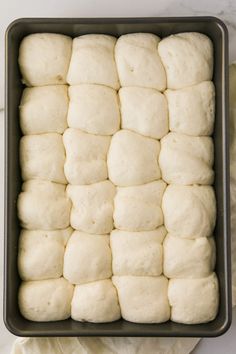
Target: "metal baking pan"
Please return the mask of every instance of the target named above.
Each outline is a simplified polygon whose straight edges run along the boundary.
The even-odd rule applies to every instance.
[[[4,320],[7,327],[13,334],[21,336],[125,336],[150,337],[154,336],[187,337],[214,337],[223,334],[230,326],[232,313],[231,304],[231,273],[230,250],[230,226],[229,153],[228,106],[228,38],[227,29],[223,22],[213,17],[170,17],[165,18],[92,18],[33,18],[19,19],[10,24],[6,32],[6,91],[5,124],[5,258],[4,310]],[[220,290],[220,303],[219,312],[215,320],[207,324],[191,325],[186,325],[169,322],[162,324],[136,324],[121,320],[106,324],[96,324],[76,322],[71,319],[57,322],[39,323],[28,321],[21,316],[18,307],[17,296],[20,280],[17,269],[17,257],[18,239],[20,228],[17,216],[16,201],[22,185],[19,162],[19,142],[21,135],[18,108],[23,87],[17,61],[19,45],[23,37],[31,33],[40,32],[50,32],[66,34],[72,37],[89,33],[100,33],[118,36],[126,33],[137,32],[151,32],[163,37],[174,33],[196,31],[206,34],[212,39],[214,46],[214,82],[216,89],[216,116],[214,137],[215,153],[215,187],[217,202],[217,222],[215,232],[217,252],[216,272],[219,278]]]

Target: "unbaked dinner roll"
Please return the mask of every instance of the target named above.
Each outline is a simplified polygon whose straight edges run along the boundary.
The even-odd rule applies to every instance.
[[[66,151],[66,159],[64,167],[65,174],[67,179],[70,184],[89,184],[99,182],[107,179],[108,174],[107,167],[107,154],[111,138],[107,136],[101,136],[88,134],[76,129],[68,128],[63,135],[63,140]]]
[[[64,265],[63,276],[71,283],[76,284],[80,284],[103,279],[110,278],[112,274],[111,259],[111,251],[109,245],[109,235],[92,235],[77,231],[74,231],[67,244],[64,257]]]
[[[168,296],[171,307],[171,320],[175,322],[186,324],[196,324],[205,323],[214,320],[217,314],[219,302],[219,295],[218,282],[215,272],[208,277],[196,279],[172,279],[169,281]]]
[[[160,150],[160,143],[154,139],[148,138],[127,130],[119,130],[112,138],[108,154],[108,172],[110,180],[116,185],[121,186],[141,185],[161,178],[160,169],[158,163],[158,158]]]
[[[32,179],[38,179],[47,180],[63,184],[67,182],[64,173],[65,151],[61,134],[53,133],[49,133],[47,134],[33,135],[23,136],[20,141],[20,161],[22,177],[24,181]]]
[[[18,211],[18,215],[21,225],[24,229],[35,230],[49,230],[64,229],[69,226],[70,220],[71,201],[67,196],[65,192],[65,185],[55,183],[47,181],[35,180],[26,181],[22,186],[22,192],[19,194],[17,203]]]
[[[159,139],[166,135],[169,129],[168,126],[168,111],[167,100],[163,94],[154,89],[137,87],[124,87],[119,90],[119,94],[121,106],[121,111],[122,121],[121,125],[123,129],[128,129],[152,138],[156,138]]]
[[[112,253],[112,267],[114,275],[122,275],[145,276],[159,276],[162,272],[162,260],[163,262],[162,242],[166,234],[166,229],[162,226],[155,230],[151,231],[136,232],[132,232],[113,230],[110,236],[110,241]]]
[[[166,87],[166,76],[164,67],[159,56],[157,48],[160,41],[159,37],[153,34],[147,33],[134,33],[130,34],[122,35],[117,41],[115,49],[115,56],[117,68],[121,86],[136,86],[156,89],[160,91],[164,91]]]
[[[79,85],[69,87],[69,96],[70,100],[67,119],[69,127],[79,129],[91,134],[108,135],[112,135],[119,129],[120,123],[120,116],[117,92],[114,89],[100,85]]]
[[[83,322],[85,321],[95,323],[100,323],[116,321],[120,318],[120,310],[117,293],[115,288],[110,279],[105,279],[107,280],[103,280],[80,285],[76,285],[71,305],[71,316],[74,320]]]
[[[164,276],[156,277],[147,277],[125,276],[113,276],[112,280],[118,292],[118,296],[121,309],[121,313],[123,318],[128,321],[138,323],[159,323],[168,321],[170,317],[170,308],[167,295],[168,281]]]
[[[215,109],[215,91],[214,84],[208,80],[199,84],[179,90],[166,90],[165,93],[168,101],[169,113],[169,120],[170,130],[176,132],[196,136],[204,136],[211,135],[213,132]]]
[[[40,86],[60,84],[66,84],[66,77],[69,66],[71,56],[72,44],[72,39],[69,37],[61,34],[49,33],[36,33],[25,36],[20,45],[18,61],[23,78],[23,82],[28,86]]]
[[[27,319],[31,321],[42,322],[55,321],[64,320],[70,317],[71,311],[71,302],[74,288],[73,285],[63,278],[55,279],[35,281],[22,282],[19,290],[18,298],[19,308],[22,315]]]
[[[216,220],[216,201],[213,187],[209,186],[200,186],[196,185],[192,186],[170,185],[165,190],[162,201],[162,210],[163,210],[165,226],[169,232],[177,236],[185,238],[194,239],[200,237],[205,237],[212,236]]]
[[[208,137],[194,137],[182,134],[172,132],[161,139],[161,149],[159,157],[159,162],[163,180],[170,184],[178,184],[183,185],[200,184],[205,185],[214,183],[214,172],[212,168],[214,159],[214,148],[212,138]]]
[[[158,51],[166,71],[167,79],[167,87],[171,89],[178,89],[197,84],[203,81],[207,81],[212,79],[213,71],[213,46],[211,40],[204,34],[192,32],[180,33],[169,36],[161,40],[158,47]]]
[[[209,276],[213,272],[215,265],[216,252],[214,238],[212,237],[203,237],[193,240],[185,239],[169,234],[165,237],[163,245],[164,256],[163,271],[166,277],[171,278],[200,278]]]
[[[24,135],[48,133],[63,133],[67,127],[67,114],[69,101],[67,93],[67,85],[55,85],[53,86],[48,86],[25,88],[23,92],[19,108],[20,116],[20,123],[21,129]]]
[[[71,225],[74,229],[94,234],[106,234],[110,232],[113,228],[113,200],[115,195],[116,189],[113,184],[109,181],[105,181],[103,182],[97,183],[86,186],[72,185],[68,185],[67,190],[67,195],[71,198],[73,207],[71,213]]]
[[[118,187],[116,195],[114,199],[114,212],[113,216],[114,220],[114,224],[117,229],[131,231],[138,231],[153,230],[163,224],[163,215],[161,207],[163,194],[167,184],[161,180],[158,180],[144,185],[127,187]]]
[[[19,237],[18,264],[18,269],[21,279],[25,280],[41,280],[54,278],[55,279],[61,277],[63,273],[64,252],[66,244],[73,230],[70,227],[64,230],[47,231],[41,230],[22,230]]]
[[[73,43],[72,56],[67,77],[67,80],[70,85],[85,84],[99,84],[111,87],[117,90],[120,86],[114,57],[114,49],[116,41],[116,38],[108,35],[94,34],[87,34],[73,39]]]

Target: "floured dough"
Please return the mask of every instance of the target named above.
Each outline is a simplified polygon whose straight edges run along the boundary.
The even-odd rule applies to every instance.
[[[164,213],[165,226],[169,232],[174,234],[176,236],[192,239],[200,237],[205,237],[212,236],[215,225],[216,217],[216,201],[213,187],[209,186],[198,186],[196,185],[192,186],[170,185],[166,189],[163,196],[162,205],[163,215]]]
[[[63,135],[63,140],[66,151],[66,161],[64,167],[66,177],[69,183],[74,184],[89,184],[99,182],[107,179],[108,172],[107,171],[107,154],[111,138],[106,136],[99,136],[85,133],[76,129],[68,128]]]
[[[72,300],[71,309],[71,316],[73,320],[85,322],[86,321],[94,323],[100,323],[116,321],[120,318],[120,309],[116,290],[111,281],[107,279],[108,280],[103,280],[81,285],[77,285],[75,288],[74,295]]]
[[[63,265],[65,246],[73,230],[70,227],[64,230],[47,231],[41,230],[22,230],[19,237],[18,264],[18,269],[21,279],[25,280],[41,280],[54,278],[55,279],[61,277],[63,273]]]
[[[122,35],[117,41],[115,49],[115,58],[121,86],[135,86],[153,88],[163,92],[166,87],[166,74],[157,49],[160,38],[154,34],[146,33],[133,33],[131,34]]]
[[[66,77],[71,56],[72,44],[72,39],[69,37],[61,34],[49,33],[35,33],[24,37],[20,45],[18,61],[23,78],[23,82],[28,86],[39,86],[61,84],[66,84]]]
[[[176,132],[196,136],[204,136],[211,135],[213,132],[215,112],[215,91],[214,84],[208,80],[197,85],[179,90],[170,90],[164,91],[168,101],[169,113],[169,120],[170,130]]]
[[[215,273],[214,273],[207,277],[198,279],[172,279],[169,281],[168,296],[171,307],[171,320],[175,322],[186,324],[194,324],[205,323],[214,320],[217,314],[219,302],[219,296],[218,281]]]
[[[110,241],[112,253],[112,266],[114,275],[122,275],[145,276],[159,276],[162,272],[162,242],[166,234],[165,228],[163,226],[153,231],[133,232],[115,230],[111,232]]]
[[[71,213],[71,224],[73,228],[82,231],[89,233],[96,234],[106,234],[110,232],[113,228],[113,201],[116,190],[113,184],[109,181],[102,182],[86,186],[72,185],[68,185],[67,190],[68,196],[71,198],[73,207]]]
[[[121,186],[127,186],[144,184],[155,180],[160,179],[160,169],[158,163],[158,157],[160,150],[160,146],[159,142],[153,139],[142,136],[136,133],[125,130],[119,130],[112,138],[108,155],[108,172],[110,180],[116,185]]]
[[[149,137],[159,139],[166,135],[168,131],[168,110],[167,101],[164,95],[154,89],[143,88],[139,87],[125,87],[120,89],[119,94],[121,104],[122,128],[131,130]]]
[[[161,140],[161,148],[159,160],[163,180],[170,184],[181,184],[185,185],[196,184],[200,184],[204,185],[213,183],[214,177],[214,172],[212,168],[214,157],[214,150],[212,138],[208,137],[193,137],[186,135],[171,132]]]
[[[47,181],[35,180],[26,181],[22,186],[22,192],[19,194],[17,203],[18,211],[18,215],[21,225],[24,229],[35,230],[49,230],[64,229],[69,227],[71,203],[70,199],[66,196],[65,189],[65,185],[63,185]]]
[[[212,79],[213,71],[213,46],[211,40],[204,34],[193,32],[186,33],[180,33],[169,36],[161,40],[158,47],[158,51],[166,71],[167,79],[167,87],[173,89],[178,89],[197,84],[203,81],[207,81]]]
[[[22,176],[23,180],[37,179],[48,180],[53,182],[62,183],[67,183],[64,172],[65,151],[61,134],[53,133],[49,133],[47,134],[33,135],[23,136],[20,141],[20,161]]]
[[[116,288],[117,288],[122,317],[128,321],[138,323],[157,323],[166,322],[170,317],[170,309],[167,296],[168,280],[164,276],[156,277],[145,277],[123,276],[113,276],[112,280]]]
[[[73,39],[73,43],[72,56],[68,73],[67,80],[70,85],[85,84],[99,84],[112,87],[117,90],[120,86],[114,57],[114,49],[116,41],[116,38],[108,35],[94,34],[86,34]]]
[[[48,86],[25,88],[23,92],[19,108],[20,116],[20,123],[21,129],[24,135],[40,134],[45,133],[63,133],[67,127],[67,114],[69,101],[67,93],[67,85],[56,85],[54,86]]]
[[[112,274],[111,261],[111,251],[109,245],[109,235],[92,235],[77,231],[74,231],[67,244],[64,259],[64,265],[63,276],[71,283],[76,284],[80,284],[103,279],[110,278]]]
[[[114,89],[100,85],[79,85],[69,87],[69,94],[70,100],[67,119],[69,127],[79,129],[91,134],[108,135],[114,134],[120,128],[120,116],[117,92]]]
[[[127,187],[117,187],[117,193],[114,199],[114,224],[117,229],[131,231],[138,231],[153,230],[157,227],[163,224],[163,215],[161,207],[163,194],[167,184],[161,180],[158,180],[144,185]]]
[[[214,238],[210,237],[210,238],[203,237],[193,240],[186,239],[180,238],[170,234],[168,234],[165,239],[163,244],[164,258],[164,262],[163,267],[165,276],[169,278],[200,278],[205,277],[210,275],[214,269],[215,265],[215,245]]]

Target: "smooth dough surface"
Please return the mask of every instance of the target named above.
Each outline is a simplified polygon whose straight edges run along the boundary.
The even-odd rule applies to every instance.
[[[167,79],[167,87],[173,89],[178,89],[197,84],[203,81],[207,81],[212,79],[213,71],[213,46],[211,40],[204,34],[193,32],[186,33],[181,33],[169,36],[160,41],[158,47],[158,51],[166,71]]]
[[[209,276],[204,278],[194,279],[172,279],[169,281],[168,296],[171,307],[171,320],[178,323],[189,324],[193,324],[206,323],[215,319],[218,311],[219,301],[219,290],[218,281],[215,273],[213,273]]]
[[[87,84],[99,84],[111,87],[117,90],[120,86],[116,66],[114,56],[114,49],[116,41],[116,38],[112,36],[97,34],[88,34],[73,39],[73,46],[71,59],[68,73],[67,80],[70,85]]]
[[[163,245],[164,259],[163,268],[163,272],[166,277],[171,278],[200,278],[209,276],[213,272],[215,265],[216,254],[214,238],[212,237],[207,238],[203,237],[193,240],[186,239],[180,238],[170,234],[168,234],[165,238]]]
[[[120,318],[120,310],[117,293],[115,288],[110,280],[106,279],[107,280],[103,280],[75,286],[74,296],[73,297],[71,306],[71,316],[74,320],[83,322],[85,321],[95,323],[102,323],[115,321]]]
[[[166,87],[166,74],[157,49],[160,38],[153,34],[147,33],[135,33],[131,34],[122,35],[117,41],[115,49],[115,56],[117,68],[121,86],[134,86],[152,88],[156,89],[160,91],[164,91]]]
[[[36,179],[47,180],[63,184],[67,182],[64,173],[65,151],[61,134],[53,133],[46,133],[48,134],[33,135],[23,136],[20,141],[20,161],[22,177],[24,181],[32,179]]]
[[[78,185],[89,184],[99,182],[107,179],[108,174],[107,167],[107,154],[111,138],[107,136],[101,136],[88,134],[76,129],[68,128],[63,135],[63,140],[66,151],[66,159],[64,167],[65,174],[67,179],[70,184],[80,184]]]
[[[65,192],[65,185],[55,183],[47,181],[37,180],[29,180],[31,181],[24,182],[22,186],[22,192],[19,194],[17,203],[18,211],[18,215],[21,225],[24,229],[35,230],[49,230],[64,229],[69,226],[70,220],[71,201],[67,196]]]
[[[168,281],[164,276],[156,277],[147,277],[125,276],[112,276],[113,285],[117,288],[122,317],[128,321],[138,323],[160,323],[168,321],[170,317],[170,308],[167,295]]]
[[[121,111],[122,123],[121,125],[123,129],[128,129],[149,137],[159,139],[166,135],[169,129],[168,126],[168,110],[167,101],[164,95],[156,90],[147,88],[135,87],[124,87],[119,90],[119,95],[121,107]]]
[[[72,44],[72,39],[69,37],[61,34],[49,33],[35,33],[24,37],[20,45],[18,61],[23,78],[23,82],[28,86],[40,86],[60,84],[66,84],[66,77],[71,56]]]
[[[19,237],[18,262],[18,269],[20,277],[25,281],[34,280],[55,279],[61,277],[63,273],[64,253],[66,244],[73,230],[70,227],[64,230],[47,231],[41,230],[22,230]]]
[[[155,230],[151,231],[136,232],[132,232],[113,230],[110,236],[110,242],[112,253],[112,267],[114,275],[122,275],[145,276],[159,276],[162,272],[162,263],[163,259],[162,242],[166,234],[166,229],[162,226]]]
[[[161,139],[161,149],[159,157],[159,162],[163,180],[170,184],[176,184],[185,185],[198,184],[203,185],[212,184],[214,180],[214,172],[212,168],[214,157],[214,148],[212,138],[208,137],[194,137],[182,134],[172,132]]]
[[[114,224],[117,229],[131,231],[138,231],[153,230],[163,224],[163,215],[161,207],[163,194],[167,184],[161,180],[158,180],[144,185],[127,187],[118,187],[114,200],[114,212],[113,216],[114,220]]]
[[[69,101],[67,93],[67,85],[53,85],[51,86],[33,87],[24,89],[19,108],[20,116],[20,123],[21,129],[24,135],[40,134],[45,133],[63,133],[67,127],[67,114]]]
[[[63,275],[70,283],[77,284],[81,284],[103,279],[110,278],[112,274],[111,259],[111,251],[109,245],[109,235],[92,235],[77,231],[74,231],[67,244],[64,257],[64,266]]]
[[[69,96],[70,100],[67,119],[69,127],[79,129],[91,134],[108,135],[114,134],[120,128],[120,116],[117,92],[113,89],[102,85],[80,85],[69,87]]]
[[[68,196],[71,198],[73,207],[71,213],[71,225],[74,229],[94,234],[106,234],[110,232],[113,228],[113,201],[115,194],[116,190],[113,184],[109,181],[105,181],[103,182],[97,183],[86,186],[72,185],[68,185],[67,190]]]
[[[27,319],[31,321],[42,322],[55,321],[64,320],[70,317],[71,311],[71,302],[74,288],[73,285],[63,278],[55,279],[35,281],[22,282],[20,288],[19,287],[18,301],[21,314]]]
[[[192,239],[200,237],[205,237],[212,236],[216,220],[216,201],[213,187],[209,186],[198,186],[196,185],[192,186],[170,185],[165,190],[162,201],[162,210],[163,210],[165,226],[168,231],[176,236]]]
[[[209,81],[206,81],[199,84],[179,90],[166,90],[165,93],[168,101],[170,130],[179,133],[195,136],[204,136],[211,135],[213,132],[215,113],[215,90],[213,82]]]
[[[108,155],[108,172],[110,180],[116,185],[121,186],[141,185],[161,178],[160,169],[158,163],[158,158],[160,150],[160,143],[154,139],[148,138],[127,130],[120,130],[112,137]]]

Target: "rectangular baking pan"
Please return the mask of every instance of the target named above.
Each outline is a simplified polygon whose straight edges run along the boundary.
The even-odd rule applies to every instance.
[[[6,96],[5,119],[5,258],[4,311],[4,320],[7,327],[13,334],[20,336],[127,336],[149,337],[153,336],[212,337],[221,335],[229,328],[231,321],[231,279],[230,246],[229,161],[228,103],[228,38],[227,29],[223,22],[213,17],[174,17],[172,18],[100,18],[96,19],[58,18],[33,18],[19,19],[10,24],[6,32]],[[214,46],[214,82],[216,89],[216,116],[214,137],[215,151],[215,187],[217,202],[217,222],[215,232],[217,252],[216,272],[219,278],[220,290],[220,303],[219,312],[216,319],[210,323],[197,325],[186,325],[169,322],[162,324],[136,324],[121,320],[113,323],[103,324],[80,323],[69,319],[64,321],[44,323],[31,322],[23,318],[18,310],[17,297],[20,280],[17,270],[17,257],[18,239],[20,228],[17,216],[16,201],[22,185],[19,162],[19,142],[21,135],[18,108],[23,87],[17,61],[19,45],[23,37],[31,33],[40,32],[50,32],[66,34],[72,37],[89,33],[100,33],[118,36],[126,33],[137,32],[151,32],[163,37],[175,33],[197,31],[205,34],[212,39]]]

